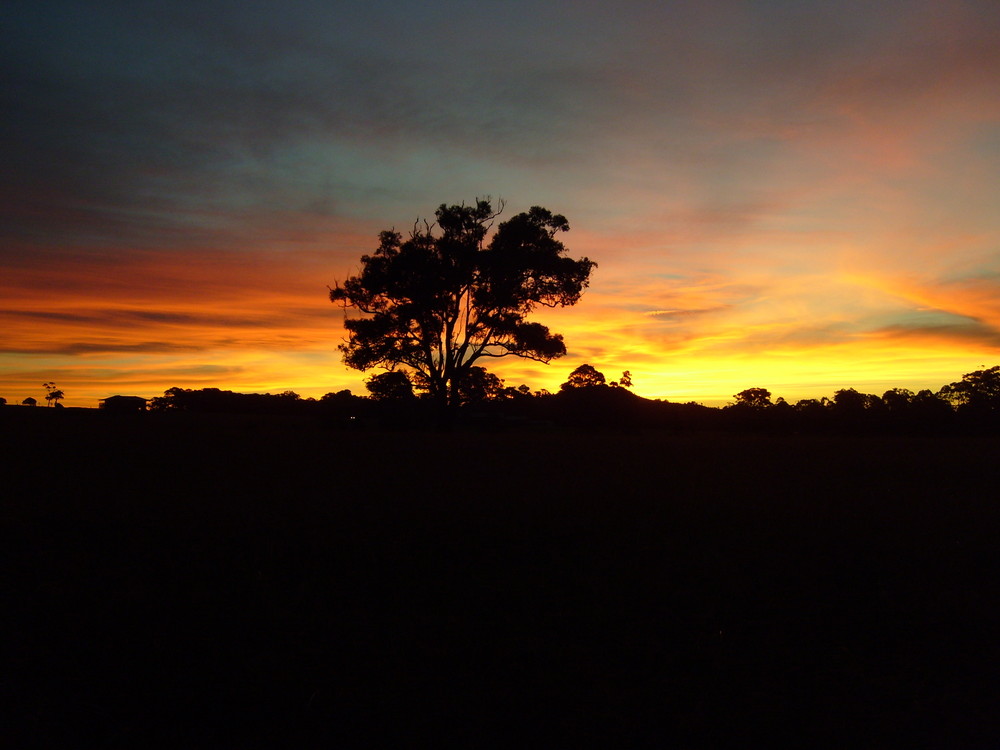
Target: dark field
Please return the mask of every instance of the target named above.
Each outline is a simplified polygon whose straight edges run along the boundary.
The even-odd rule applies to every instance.
[[[998,439],[571,433],[351,433],[275,419],[152,414],[116,419],[97,411],[1,409],[6,640],[2,673],[7,732],[24,738],[12,746],[189,747],[417,744],[422,737],[473,747],[499,744],[700,747],[764,745],[786,738],[803,747],[1000,747],[1000,564],[996,550],[1000,529]]]

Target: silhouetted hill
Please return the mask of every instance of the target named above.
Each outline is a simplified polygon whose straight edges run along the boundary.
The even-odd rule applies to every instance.
[[[696,427],[710,429],[715,426],[714,418],[716,410],[697,404],[680,404],[646,399],[636,395],[624,388],[604,386],[592,386],[562,390],[551,397],[551,415],[558,423],[576,428],[592,427],[633,429],[642,428],[690,429]]]

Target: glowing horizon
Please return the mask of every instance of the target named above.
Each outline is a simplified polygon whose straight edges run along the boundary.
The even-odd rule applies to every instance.
[[[346,388],[364,394],[363,374],[340,362],[341,312],[327,300],[326,285],[353,273],[381,230],[432,215],[436,206],[486,195],[507,199],[507,216],[537,204],[568,216],[570,253],[597,261],[591,286],[577,306],[533,316],[564,335],[569,354],[548,366],[511,358],[486,363],[509,384],[554,391],[577,365],[588,362],[612,379],[629,369],[640,396],[719,405],[747,387],[765,387],[792,402],[850,387],[878,394],[891,387],[936,390],[1000,359],[1000,5],[977,1],[784,5],[725,2],[659,7],[637,2],[611,10],[590,4],[510,3],[500,12],[437,0],[415,19],[397,3],[296,3],[281,14],[183,2],[123,12],[45,1],[1,14],[11,33],[0,58],[13,83],[3,91],[4,221],[0,231],[0,394],[10,403],[44,396],[43,382],[57,382],[67,406],[91,406],[114,394],[154,397],[173,386],[318,396]],[[474,42],[487,20],[489,44]]]

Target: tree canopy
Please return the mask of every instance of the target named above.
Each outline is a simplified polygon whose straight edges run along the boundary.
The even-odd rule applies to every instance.
[[[47,392],[45,398],[49,406],[55,405],[59,407],[59,401],[65,398],[64,393],[61,389],[57,388],[55,382],[42,383]]]
[[[582,388],[606,385],[606,379],[603,373],[599,371],[590,364],[582,364],[571,372],[566,382],[562,384],[561,390],[565,390],[577,388]]]
[[[772,405],[771,400],[771,392],[765,388],[754,387],[743,390],[734,395],[735,402],[734,405],[738,407],[758,409],[767,407]]]
[[[330,300],[363,314],[344,320],[349,339],[340,346],[346,365],[360,370],[408,368],[438,403],[456,405],[462,401],[462,387],[480,360],[513,355],[546,363],[567,352],[561,335],[525,318],[539,306],[556,307],[575,305],[587,285],[595,263],[587,258],[571,259],[557,235],[570,229],[565,217],[536,206],[501,223],[490,233],[504,203],[495,210],[490,199],[477,199],[473,205],[441,205],[435,213],[436,221],[417,223],[406,239],[394,229],[381,232],[376,252],[361,257],[361,272],[330,288]]]
[[[723,408],[648,399],[606,381],[604,374],[586,363],[574,369],[557,393],[510,386],[481,366],[471,366],[459,389],[459,403],[470,408],[465,425],[472,429],[629,428],[661,428],[669,430],[714,430],[761,431],[782,434],[1000,434],[999,365],[967,374],[938,391],[891,388],[880,397],[850,388],[837,389],[832,398],[803,399],[793,404],[780,397],[771,400],[770,390],[758,386],[735,393],[734,402]],[[440,413],[417,373],[403,367],[369,376],[367,397],[355,396],[347,390],[327,394],[320,399],[303,398],[291,391],[275,394],[244,394],[212,388],[193,390],[176,387],[151,400],[151,410],[199,413],[314,416],[328,425],[354,429],[427,427]],[[146,398],[114,396],[102,401],[102,409],[117,400],[136,402],[141,412]],[[37,400],[28,397],[22,404],[35,405]]]
[[[371,399],[378,401],[408,401],[414,399],[413,385],[404,372],[397,370],[374,374],[365,383]]]
[[[943,386],[940,391],[942,396],[958,406],[981,411],[995,411],[1000,410],[1000,365],[963,375],[962,380]]]

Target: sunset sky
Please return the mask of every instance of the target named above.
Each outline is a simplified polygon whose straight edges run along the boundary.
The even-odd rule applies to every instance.
[[[0,394],[11,403],[44,396],[43,382],[56,381],[68,406],[92,406],[113,393],[154,397],[173,386],[318,396],[346,388],[362,394],[365,375],[341,363],[342,313],[327,297],[327,287],[355,272],[383,228],[405,229],[440,205],[487,196],[506,199],[508,216],[538,204],[568,217],[570,254],[598,261],[590,288],[577,306],[534,316],[565,336],[569,355],[548,365],[505,358],[493,368],[509,384],[556,390],[574,367],[588,362],[612,378],[630,369],[637,394],[718,405],[756,385],[793,401],[848,387],[879,394],[893,386],[936,389],[968,372],[1000,363],[1000,2],[951,0],[606,2],[402,2],[129,1],[92,3],[12,0],[0,6],[2,196],[0,248]]]

